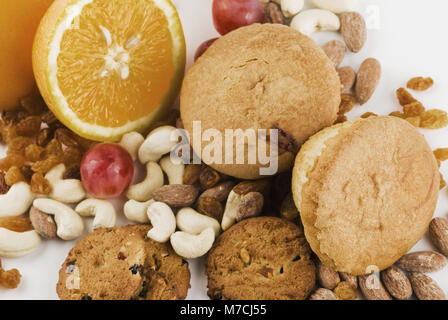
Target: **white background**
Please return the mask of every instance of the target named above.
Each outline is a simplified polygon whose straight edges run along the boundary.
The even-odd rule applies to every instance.
[[[415,94],[416,98],[420,100],[429,108],[440,108],[448,111],[448,44],[445,33],[448,29],[448,2],[444,0],[359,0],[359,10],[365,17],[369,26],[368,43],[361,52],[355,55],[348,53],[342,65],[351,65],[356,70],[366,57],[376,57],[382,64],[383,69],[381,83],[373,98],[364,107],[359,107],[351,112],[350,119],[369,111],[379,114],[386,114],[400,109],[394,94],[396,89],[406,85],[407,80],[415,76],[431,76],[435,81],[435,86],[426,92]],[[34,253],[22,258],[1,260],[5,269],[18,268],[22,274],[22,282],[17,290],[0,290],[0,299],[57,299],[55,288],[58,278],[58,271],[68,252],[76,242],[45,241]],[[194,53],[199,44],[210,38],[218,36],[213,26],[211,12],[211,0],[173,0],[180,14],[187,42],[188,66],[192,64]],[[190,263],[192,278],[188,299],[206,299],[206,281],[202,259]],[[448,147],[448,128],[435,131],[423,131],[433,149],[441,147]],[[435,216],[447,217],[448,209],[448,192],[445,188],[441,193]],[[431,274],[448,294],[448,267],[444,270]],[[340,38],[339,33],[323,33],[313,36],[320,45],[329,40]],[[426,236],[413,250],[432,249]],[[448,179],[448,164],[442,167],[442,171]],[[125,224],[124,218],[120,220],[121,224]],[[117,200],[117,208],[121,205]]]

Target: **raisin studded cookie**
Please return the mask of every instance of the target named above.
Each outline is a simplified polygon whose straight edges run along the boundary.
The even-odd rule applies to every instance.
[[[439,172],[437,162],[430,147],[420,132],[406,121],[395,117],[370,117],[350,122],[345,122],[326,129],[314,136],[303,146],[297,157],[293,173],[292,188],[295,202],[300,213],[306,237],[312,249],[325,264],[337,271],[360,275],[387,268],[413,247],[423,236],[427,230],[436,206],[439,192]]]
[[[255,24],[233,31],[218,39],[197,61],[188,71],[183,82],[180,105],[181,116],[184,126],[192,140],[193,149],[200,156],[202,150],[206,156],[210,145],[204,141],[195,143],[194,122],[200,121],[202,133],[209,129],[218,130],[224,138],[227,129],[255,129],[279,129],[279,142],[280,154],[278,158],[279,173],[291,168],[298,149],[308,138],[322,129],[332,125],[336,119],[341,99],[341,83],[333,64],[324,52],[312,39],[289,27],[277,24]],[[232,145],[223,143],[223,155],[229,156],[233,154],[234,158],[232,163],[223,158],[220,162],[203,157],[203,161],[222,173],[244,179],[256,179],[261,177],[259,168],[267,166],[260,161],[256,163],[249,161],[248,154],[257,154],[257,149],[247,152],[250,143],[246,141],[245,163],[237,162],[237,152],[242,149],[236,143]],[[250,148],[257,148],[255,144],[250,144]]]
[[[209,253],[206,263],[206,272],[208,279],[208,294],[211,299],[252,300],[305,300],[315,286],[315,266],[310,257],[311,252],[300,228],[291,222],[273,217],[258,217],[241,221],[222,234],[218,239]]]
[[[152,300],[185,299],[189,287],[190,275],[187,263],[178,256],[169,245],[157,243],[147,238],[147,233],[151,226],[130,226],[101,229],[95,231],[79,241],[69,253],[59,273],[59,281],[57,285],[57,293],[62,300],[70,300],[91,299],[98,300],[114,300],[145,299]]]

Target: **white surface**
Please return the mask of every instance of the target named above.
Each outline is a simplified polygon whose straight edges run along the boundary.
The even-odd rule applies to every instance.
[[[448,84],[448,43],[443,36],[448,27],[448,2],[439,0],[360,0],[359,10],[365,17],[370,27],[367,45],[359,54],[348,54],[342,65],[352,65],[356,70],[366,57],[375,57],[381,61],[383,68],[381,84],[374,96],[365,106],[352,111],[351,117],[356,117],[368,111],[380,114],[386,114],[399,109],[394,93],[398,87],[405,86],[408,79],[415,76],[432,76],[436,85],[427,92],[414,94],[429,108],[442,108],[448,111],[448,95],[446,91]],[[57,299],[55,288],[58,278],[58,271],[68,252],[76,242],[45,241],[38,250],[23,258],[2,260],[4,268],[18,268],[23,276],[21,286],[15,290],[0,290],[0,299]],[[188,51],[188,67],[192,62],[192,58],[197,47],[204,41],[217,35],[212,23],[211,10],[211,0],[173,0],[179,11],[185,32]],[[191,284],[188,299],[206,299],[206,281],[202,259],[189,263],[192,275]],[[435,131],[423,131],[433,149],[440,147],[448,147],[448,128]],[[448,192],[445,188],[441,193],[435,216],[447,217],[448,207]],[[448,267],[444,270],[431,274],[448,295]],[[319,44],[340,37],[338,33],[326,33],[314,36]],[[431,249],[427,236],[412,250]],[[441,168],[444,175],[448,178],[448,163]],[[120,218],[120,224],[125,223],[125,218]],[[89,227],[92,219],[88,219]],[[378,29],[374,28],[377,23]]]

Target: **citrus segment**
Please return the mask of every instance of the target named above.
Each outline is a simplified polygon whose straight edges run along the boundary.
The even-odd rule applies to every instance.
[[[57,0],[44,18],[36,37],[33,60],[38,85],[48,105],[63,123],[81,136],[98,140],[111,141],[119,139],[122,134],[134,130],[143,130],[160,117],[171,105],[178,93],[185,65],[185,44],[182,30],[176,10],[169,0]]]

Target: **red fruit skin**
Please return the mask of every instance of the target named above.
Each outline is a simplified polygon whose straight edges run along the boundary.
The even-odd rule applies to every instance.
[[[240,27],[246,26],[255,23],[263,23],[265,19],[265,14],[263,4],[258,0],[214,0],[212,8],[213,19],[216,30],[222,35],[224,35]]]
[[[205,52],[218,38],[213,38],[204,42],[200,45],[196,51],[194,58],[194,62],[195,61],[201,56],[205,53]]]
[[[134,163],[130,154],[123,148],[117,145],[108,143],[104,143],[93,146],[84,156],[81,163],[81,176],[83,185],[88,193],[99,199],[106,199],[118,197],[122,194],[130,184],[133,178],[134,172]]]

